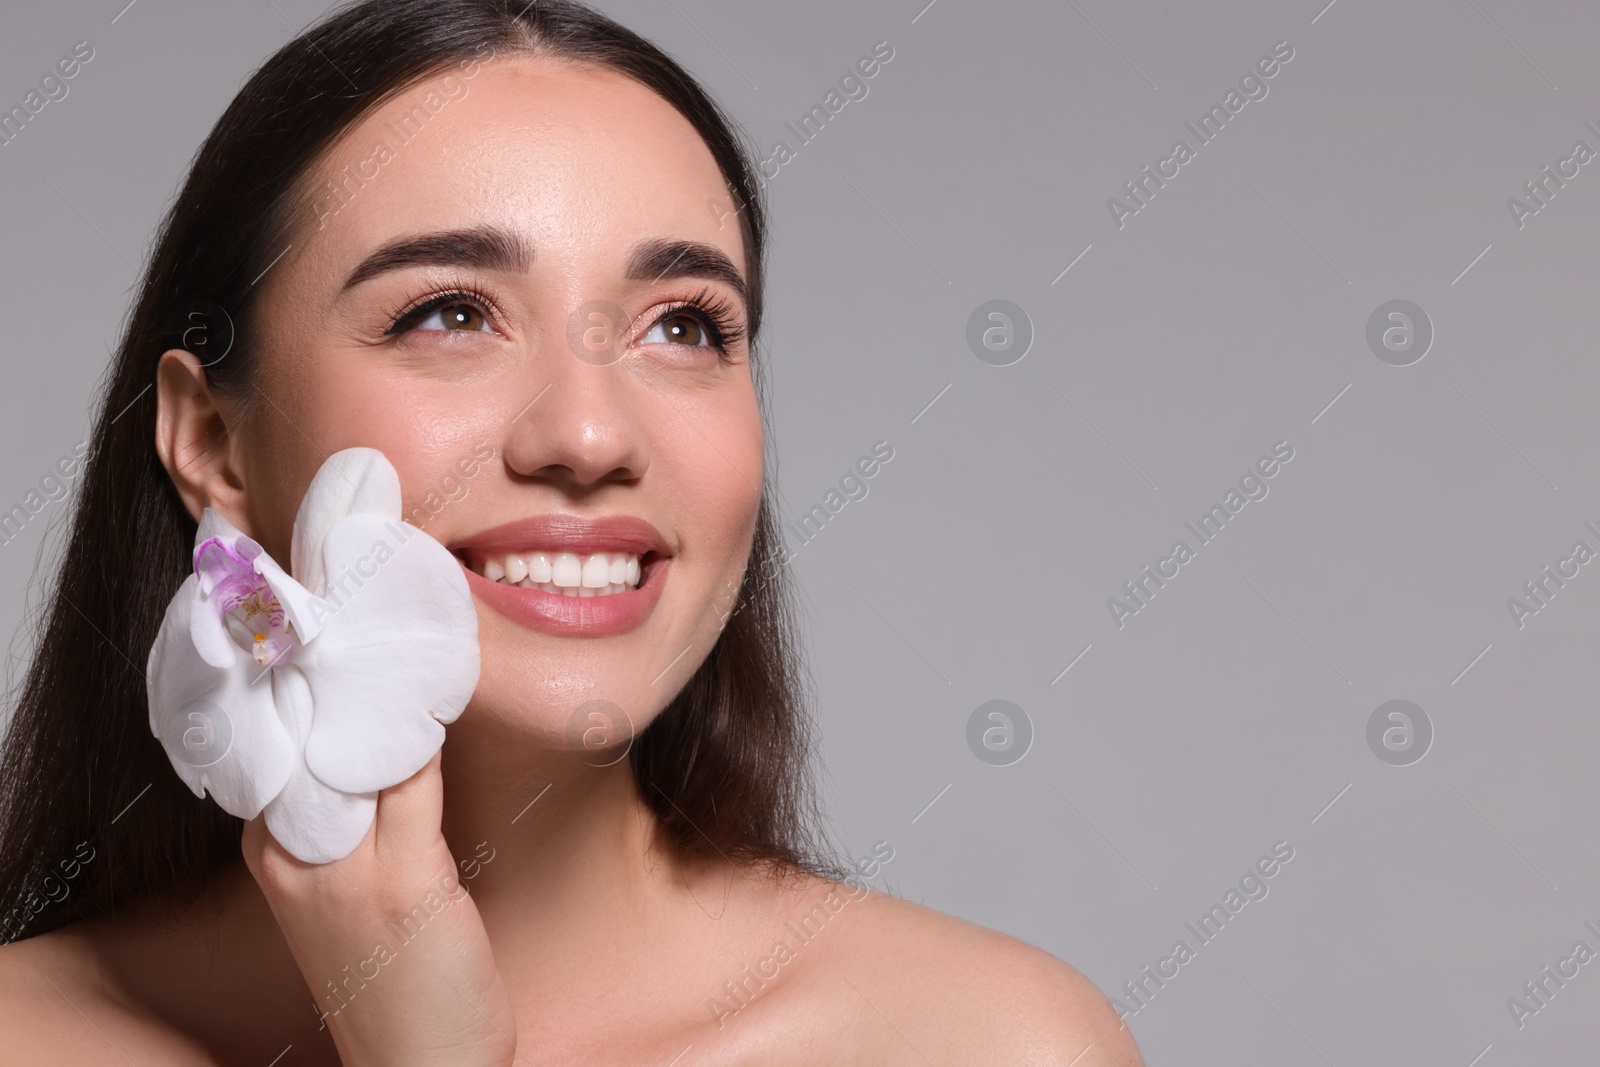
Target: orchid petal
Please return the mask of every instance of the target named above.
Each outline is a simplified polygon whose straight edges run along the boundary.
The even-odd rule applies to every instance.
[[[194,543],[196,547],[213,538],[221,537],[231,539],[246,536],[216,509],[205,507],[197,525],[197,531]]]
[[[255,570],[265,581],[282,606],[299,640],[303,643],[311,641],[320,630],[322,618],[329,613],[326,605],[321,603],[320,599],[282,569],[269,555],[263,553],[254,560]]]
[[[325,783],[354,793],[386,788],[405,780],[425,765],[444,740],[443,724],[456,720],[476,689],[480,668],[477,615],[461,565],[447,549],[414,526],[369,515],[353,515],[329,529],[324,546],[326,573],[338,576],[326,600],[335,607],[317,639],[300,650],[316,713],[306,748],[307,765]]]
[[[198,797],[209,792],[223,809],[242,818],[254,818],[283,787],[295,763],[295,752],[275,710],[270,684],[260,677],[264,670],[235,652],[229,664],[219,664],[195,657],[195,619],[208,616],[231,649],[232,645],[214,611],[201,592],[199,578],[190,575],[170,603],[148,658],[147,691],[150,729],[162,743],[175,770]]]
[[[313,595],[326,595],[327,576],[324,570],[324,542],[331,529],[349,515],[362,514],[399,519],[402,501],[398,474],[381,451],[370,448],[348,448],[329,456],[314,477],[301,503],[294,526],[291,544],[291,570],[296,577]]]
[[[196,576],[191,576],[184,584],[195,583],[189,595],[190,607],[187,612],[189,637],[200,657],[211,666],[224,669],[233,667],[239,656],[239,648],[230,635],[218,611],[202,594],[204,582]]]
[[[305,863],[328,863],[349,855],[364,839],[375,820],[377,792],[348,793],[329,787],[312,774],[301,757],[281,792],[265,808],[267,827],[279,844]],[[286,729],[293,738],[296,752],[303,752],[304,741],[313,723],[312,696],[306,677],[295,667],[285,667],[273,671],[273,694]]]

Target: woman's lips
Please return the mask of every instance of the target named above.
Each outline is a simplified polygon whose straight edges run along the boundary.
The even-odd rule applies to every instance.
[[[671,563],[671,557],[656,557],[647,561],[643,567],[642,584],[636,589],[602,596],[576,597],[489,580],[462,563],[470,590],[496,611],[523,626],[546,633],[574,636],[608,636],[631,632],[648,619],[661,595]]]
[[[552,513],[517,520],[456,541],[447,546],[453,551],[489,555],[528,551],[569,551],[583,555],[599,552],[622,552],[641,555],[653,552],[664,557],[671,554],[663,538],[653,525],[637,517],[622,515],[601,516],[592,518],[562,513]]]
[[[467,573],[469,588],[484,602],[517,624],[547,633],[577,636],[607,636],[629,632],[646,622],[662,594],[672,556],[658,529],[640,517],[621,515],[588,517],[564,513],[552,513],[524,518],[469,536],[449,545]],[[633,589],[601,595],[570,596],[492,579],[478,572],[489,558],[503,559],[508,553],[571,554],[620,553],[640,557],[639,585]],[[559,584],[571,585],[570,575]]]

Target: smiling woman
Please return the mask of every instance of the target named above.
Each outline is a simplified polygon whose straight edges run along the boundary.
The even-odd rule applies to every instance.
[[[17,1062],[273,1063],[407,1064],[666,1063],[693,1046],[692,1062],[1012,1062],[1128,1067],[1139,1055],[1103,996],[1066,964],[1022,943],[850,883],[822,839],[806,761],[811,745],[785,583],[767,476],[760,384],[764,217],[750,161],[717,105],[660,50],[584,7],[560,0],[369,0],[342,8],[286,45],[250,79],[213,129],[161,231],[99,409],[67,552],[0,765],[0,905],[26,904],[25,938],[0,950],[0,1027]],[[405,567],[355,565],[363,584],[338,620],[341,655],[276,668],[255,701],[299,732],[305,707],[344,726],[312,738],[306,790],[327,786],[401,734],[443,747],[395,786],[356,774],[283,812],[253,792],[191,794],[150,726],[185,710],[140,669],[171,601],[195,613],[173,640],[226,650],[225,620],[199,610],[224,581],[238,594],[217,607],[269,620],[250,648],[304,650],[327,635],[297,631],[284,559],[314,593],[343,575],[328,512],[361,515],[370,475],[387,487],[383,515],[424,516],[437,593],[373,599]],[[474,612],[481,672],[465,708],[429,693],[432,661],[468,637]],[[237,338],[223,357],[202,359],[166,327],[200,304],[226,310]],[[760,977],[731,1008],[707,1013],[707,995],[755,959]],[[421,101],[428,116],[381,164],[359,165]],[[433,108],[428,86],[471,72],[472,84]],[[75,880],[34,907],[40,886],[70,860]],[[336,479],[354,454],[365,466],[346,492]],[[803,953],[786,948],[796,923],[808,931]],[[332,825],[357,831],[321,850]]]

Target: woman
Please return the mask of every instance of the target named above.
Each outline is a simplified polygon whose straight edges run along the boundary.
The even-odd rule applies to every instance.
[[[1137,1050],[1105,999],[1073,969],[1022,943],[849,883],[819,843],[804,763],[808,747],[764,471],[764,438],[753,346],[761,323],[763,216],[751,168],[725,118],[686,73],[648,43],[579,5],[540,0],[371,0],[342,9],[286,46],[249,80],[207,140],[162,230],[105,393],[49,618],[6,742],[0,880],[14,942],[0,951],[0,1057],[25,1062],[452,1064],[772,1062],[1138,1064]],[[478,616],[482,674],[472,699],[429,765],[379,796],[374,827],[351,855],[327,864],[299,862],[255,818],[243,823],[184,789],[148,725],[143,666],[169,599],[191,569],[197,518],[210,507],[284,561],[298,504],[326,457],[352,446],[379,449],[399,473],[406,516],[461,560]],[[611,553],[627,580],[579,595],[523,570],[558,552]]]

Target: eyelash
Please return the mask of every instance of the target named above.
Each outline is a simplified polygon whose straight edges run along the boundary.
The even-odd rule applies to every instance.
[[[712,293],[709,288],[704,288],[687,300],[678,302],[664,311],[656,318],[651,327],[677,315],[689,312],[696,316],[709,333],[710,346],[726,355],[729,347],[736,345],[745,337],[745,331],[739,320],[735,306],[724,297]]]
[[[385,336],[397,336],[407,331],[436,311],[460,303],[466,303],[475,306],[479,312],[490,318],[500,318],[497,303],[475,283],[455,283],[443,290],[411,296],[387,314],[391,324],[384,330]]]
[[[452,284],[449,288],[410,297],[388,313],[389,325],[384,332],[385,337],[396,337],[406,332],[435,312],[455,304],[468,303],[489,319],[501,317],[496,303],[489,294],[475,283]],[[726,357],[729,348],[743,340],[745,333],[734,304],[725,297],[713,294],[707,286],[686,300],[676,302],[661,312],[651,324],[651,328],[668,319],[687,312],[699,319],[709,336],[710,345]]]

